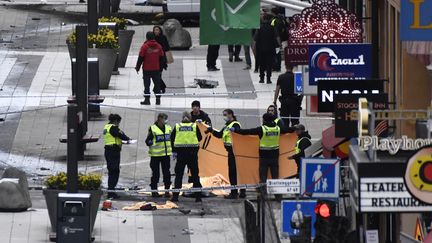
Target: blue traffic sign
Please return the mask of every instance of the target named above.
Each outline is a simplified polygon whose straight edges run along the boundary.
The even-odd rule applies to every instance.
[[[297,94],[303,94],[303,73],[301,72],[294,72],[294,78],[295,82],[294,93]]]
[[[314,210],[318,201],[312,200],[285,200],[281,202],[282,222],[282,235],[289,236],[292,241],[294,237],[299,237],[306,236],[308,231],[311,233],[311,237],[314,238],[315,236],[315,229],[316,215]]]
[[[339,178],[340,164],[337,159],[306,158],[303,158],[301,162],[301,178],[300,176],[301,184],[301,194],[310,194],[314,198],[339,198]]]

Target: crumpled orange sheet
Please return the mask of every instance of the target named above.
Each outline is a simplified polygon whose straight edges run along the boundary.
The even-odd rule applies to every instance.
[[[142,201],[144,202],[139,202],[134,204],[130,206],[126,206],[122,208],[122,210],[131,211],[139,211],[141,207],[149,203],[153,206],[156,206],[157,209],[177,209],[178,207],[178,205],[170,201],[166,201],[166,203],[161,205],[158,204],[154,202],[150,202]]]
[[[203,188],[209,187],[230,186],[229,182],[224,176],[220,174],[215,174],[217,175],[206,177],[201,177],[200,180],[201,184]],[[224,190],[215,190],[210,192],[218,196],[225,195],[228,193]],[[192,188],[194,184],[190,183],[187,183],[189,184],[183,184],[182,187],[184,189]],[[139,194],[146,194],[150,195],[150,192],[142,192],[138,191]],[[160,186],[159,185],[158,190],[164,190],[164,186]],[[162,195],[165,193],[161,192],[158,194]]]

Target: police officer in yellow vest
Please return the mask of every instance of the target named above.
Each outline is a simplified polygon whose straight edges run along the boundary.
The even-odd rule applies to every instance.
[[[268,170],[270,169],[271,174],[272,178],[277,179],[279,176],[279,166],[278,162],[279,154],[279,140],[280,134],[288,133],[288,131],[276,125],[274,121],[274,116],[266,112],[263,116],[263,125],[259,127],[251,129],[241,129],[235,132],[240,134],[247,135],[258,135],[260,139],[259,150],[260,161],[259,162],[259,174],[261,183],[266,183]]]
[[[295,177],[299,177],[300,166],[301,158],[305,158],[305,149],[311,146],[311,137],[308,132],[307,130],[306,132],[305,126],[301,124],[299,124],[295,126],[295,131],[298,137],[294,151],[294,155],[290,156],[289,159],[293,159],[296,161],[297,167],[297,176]]]
[[[240,129],[241,127],[240,123],[238,122],[234,113],[231,109],[225,109],[223,112],[224,119],[226,123],[225,124],[221,131],[212,130],[212,126],[208,128],[207,132],[211,132],[215,137],[222,138],[225,148],[228,153],[228,169],[230,184],[233,185],[237,185],[237,176],[236,161],[232,146],[231,136],[231,132],[233,132]],[[231,190],[231,193],[227,196],[224,197],[227,199],[235,199],[239,197],[238,190]],[[240,193],[240,198],[246,198],[246,190],[241,188]]]
[[[171,136],[171,140],[173,145],[173,149],[174,155],[172,155],[177,157],[177,161],[175,167],[175,173],[176,175],[174,184],[174,188],[179,189],[182,187],[183,175],[185,170],[186,164],[190,171],[193,183],[193,188],[202,187],[201,185],[199,176],[198,159],[199,142],[202,138],[200,131],[196,123],[191,123],[191,116],[189,112],[185,111],[182,115],[182,122],[176,125],[172,132]],[[196,202],[201,202],[201,192],[196,192],[195,194]],[[174,192],[171,201],[177,202],[179,194]]]
[[[267,113],[269,113],[274,116],[274,121],[280,128],[284,128],[285,126],[284,122],[281,118],[280,120],[277,110],[277,107],[274,105],[270,105],[267,109]],[[294,131],[293,129],[292,132]]]
[[[107,162],[108,176],[108,190],[115,190],[119,178],[120,170],[120,154],[122,145],[122,141],[126,141],[128,144],[131,139],[127,136],[120,130],[119,125],[121,121],[121,117],[117,114],[110,114],[108,118],[109,119],[109,123],[105,125],[103,132],[104,137],[105,151],[104,155]],[[108,192],[108,198],[115,199],[119,197],[116,193],[112,192]]]
[[[150,188],[156,191],[160,176],[160,167],[162,168],[163,180],[165,189],[169,189],[171,185],[170,162],[170,158],[172,154],[171,137],[172,130],[171,126],[167,124],[168,120],[168,116],[163,113],[159,113],[157,119],[157,120],[154,124],[150,126],[146,140],[147,147],[149,145],[149,155],[151,156],[150,163],[150,167],[152,171],[151,181]],[[159,193],[153,192],[151,197],[160,197]],[[166,192],[164,197],[169,197],[171,193]]]

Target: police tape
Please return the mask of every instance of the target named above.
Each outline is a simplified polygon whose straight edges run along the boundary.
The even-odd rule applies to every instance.
[[[32,109],[28,109],[24,110],[13,111],[1,112],[0,115],[5,115],[16,114],[28,112],[38,111],[54,109],[63,107],[67,107],[66,103],[65,105],[52,106],[36,108]]]
[[[162,93],[156,95],[160,96],[167,97],[179,96],[180,97],[211,97],[216,96],[225,97],[229,95],[242,94],[246,94],[269,93],[274,93],[274,90],[248,90],[246,91],[242,91],[220,92],[214,92],[216,91],[208,92],[195,92],[185,93],[181,92],[177,93],[176,92],[168,93]],[[71,97],[71,95],[1,95],[0,98],[66,98]],[[145,95],[141,94],[121,95],[109,94],[104,95],[99,95],[108,98],[123,98],[140,99]],[[150,96],[155,96],[156,94],[147,94]],[[186,86],[181,88],[187,88]]]
[[[170,189],[146,189],[132,188],[116,189],[112,190],[108,189],[102,189],[102,191],[107,192],[126,192],[130,193],[132,192],[138,194],[152,193],[169,192],[203,192],[221,190],[225,190],[254,189],[261,188],[265,186],[267,184],[263,183],[260,183],[256,184],[250,184],[236,185],[226,186],[204,187],[196,187],[188,188],[174,189],[176,188]]]
[[[180,111],[164,109],[157,109],[141,107],[140,108],[136,107],[121,106],[115,105],[102,104],[98,103],[94,103],[90,102],[89,105],[99,106],[102,107],[106,107],[122,109],[127,109],[141,111],[157,112],[170,113],[181,114],[185,111]],[[294,119],[315,120],[333,120],[336,118],[332,117],[321,117],[317,116],[309,117],[303,116],[295,117],[291,116],[287,117],[283,116],[278,117],[280,118],[289,119]],[[261,118],[261,115],[239,114],[235,114],[237,118],[238,117],[246,117]],[[215,116],[223,116],[223,114],[221,113],[207,113],[208,115]]]

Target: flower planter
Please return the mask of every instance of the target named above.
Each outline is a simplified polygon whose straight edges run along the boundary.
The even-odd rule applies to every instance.
[[[120,47],[119,52],[118,66],[121,67],[125,67],[125,66],[130,48],[132,42],[133,36],[135,32],[134,30],[119,30],[119,43]]]
[[[88,51],[88,57],[94,57],[98,58],[99,64],[99,85],[100,89],[108,89],[110,80],[111,78],[112,72],[114,68],[117,56],[117,49],[101,48],[89,48]]]
[[[72,62],[72,58],[76,58],[76,49],[74,45],[67,43],[69,54],[71,60]]]
[[[44,195],[51,224],[51,226],[52,232],[56,232],[57,222],[57,197],[59,193],[65,192],[67,191],[60,190],[48,189],[44,189],[43,191],[43,195]],[[90,210],[91,216],[91,223],[90,221],[91,228],[91,232],[93,230],[100,202],[103,192],[100,190],[93,190],[91,191],[80,191],[80,193],[87,193],[91,194]]]

